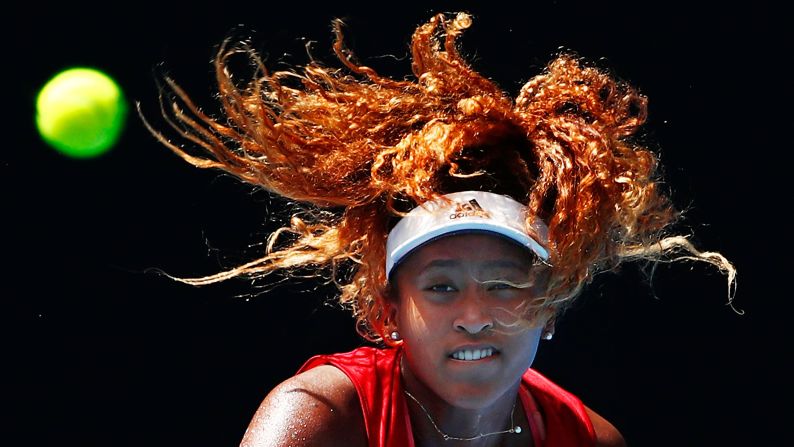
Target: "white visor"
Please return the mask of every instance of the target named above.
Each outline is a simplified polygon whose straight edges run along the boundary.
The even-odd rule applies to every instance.
[[[387,279],[396,265],[410,253],[424,244],[440,237],[460,232],[488,232],[503,236],[527,248],[544,261],[548,260],[549,254],[545,247],[548,243],[547,226],[536,217],[527,228],[527,207],[507,196],[481,191],[465,191],[445,195],[440,199],[426,202],[407,213],[390,232],[387,240],[386,275]]]

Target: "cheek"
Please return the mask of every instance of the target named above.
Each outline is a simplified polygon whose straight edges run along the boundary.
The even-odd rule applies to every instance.
[[[399,311],[397,324],[404,340],[410,344],[426,343],[432,340],[434,318],[425,310],[419,308],[413,299],[404,299]]]
[[[431,379],[435,363],[434,355],[435,349],[434,340],[438,338],[434,331],[432,318],[424,314],[414,303],[409,301],[400,310],[398,323],[404,346],[405,356],[409,369],[425,383],[432,383]]]
[[[543,327],[534,327],[529,329],[519,337],[519,340],[517,340],[518,346],[516,350],[517,354],[514,358],[521,363],[517,364],[518,369],[525,369],[530,367],[536,356],[543,329]]]

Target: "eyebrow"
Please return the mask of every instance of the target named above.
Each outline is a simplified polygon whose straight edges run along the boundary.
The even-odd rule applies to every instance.
[[[520,270],[524,270],[524,266],[520,263],[512,260],[500,259],[497,260],[485,261],[480,269],[487,269],[504,268]],[[448,268],[460,266],[461,261],[456,259],[434,259],[423,266],[422,270],[425,270],[433,268]]]

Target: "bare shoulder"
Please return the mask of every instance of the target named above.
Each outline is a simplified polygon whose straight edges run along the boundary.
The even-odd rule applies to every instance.
[[[587,413],[590,418],[596,433],[597,440],[596,445],[599,447],[626,447],[627,445],[624,438],[617,428],[603,417],[590,408],[585,406]]]
[[[268,447],[351,446],[366,446],[366,433],[356,390],[349,378],[337,368],[329,365],[323,365],[294,376],[281,383],[267,395],[251,420],[241,443],[241,447]]]

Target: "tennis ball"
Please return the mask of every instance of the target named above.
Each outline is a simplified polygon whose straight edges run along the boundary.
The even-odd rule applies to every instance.
[[[52,77],[41,89],[36,98],[36,125],[41,136],[49,145],[65,155],[77,158],[87,158],[97,156],[109,150],[117,141],[123,129],[128,109],[122,90],[111,77],[95,69],[78,67],[65,70]]]

